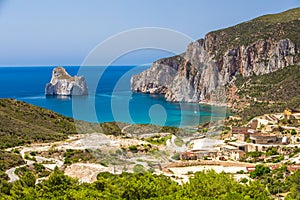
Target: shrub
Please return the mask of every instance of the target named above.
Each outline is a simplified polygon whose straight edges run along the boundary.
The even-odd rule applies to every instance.
[[[270,173],[270,168],[268,167],[263,166],[265,165],[260,164],[258,165],[256,165],[255,170],[252,172],[250,172],[250,178],[253,178],[260,177],[266,174]]]
[[[138,164],[134,166],[133,171],[135,173],[145,173],[146,172],[143,165],[139,164]]]
[[[130,151],[135,152],[137,152],[138,149],[137,146],[133,145],[128,147]]]
[[[180,154],[179,153],[175,153],[172,157],[172,159],[176,160],[180,160]]]
[[[240,182],[245,184],[246,183],[248,182],[248,179],[244,177],[244,178],[241,179]]]

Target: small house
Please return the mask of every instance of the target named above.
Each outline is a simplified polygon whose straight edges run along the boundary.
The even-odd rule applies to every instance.
[[[251,143],[256,144],[272,144],[279,143],[279,140],[277,136],[275,135],[259,134],[254,134],[256,135],[251,135],[250,137]]]
[[[247,127],[232,127],[232,136],[236,138],[237,138],[238,141],[242,141],[244,142],[249,138],[251,134],[257,133],[258,132],[254,130]]]

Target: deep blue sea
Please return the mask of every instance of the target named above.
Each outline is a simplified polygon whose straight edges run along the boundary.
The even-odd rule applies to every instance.
[[[52,110],[66,116],[73,117],[76,119],[92,122],[106,122],[117,121],[140,124],[151,124],[174,126],[178,127],[195,126],[200,123],[223,118],[226,109],[213,106],[188,103],[172,103],[168,102],[160,95],[156,95],[133,93],[130,90],[130,77],[148,68],[148,66],[121,66],[99,67],[65,67],[67,71],[70,75],[85,75],[89,90],[89,96],[85,97],[45,97],[45,84],[50,82],[52,71],[54,67],[0,67],[0,98],[13,98]]]

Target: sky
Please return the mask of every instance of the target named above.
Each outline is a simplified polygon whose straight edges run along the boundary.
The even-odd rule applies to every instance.
[[[16,1],[0,0],[0,66],[29,66],[56,65],[80,65],[95,47],[113,36],[129,30],[146,27],[156,27],[170,29],[184,34],[194,40],[204,37],[207,32],[234,25],[262,15],[280,12],[300,6],[300,0],[206,0],[126,0],[80,0],[36,0]],[[169,52],[157,50],[141,50],[124,55],[114,64],[123,65],[133,65],[153,62],[158,59],[169,55]],[[188,44],[180,44],[183,52]]]

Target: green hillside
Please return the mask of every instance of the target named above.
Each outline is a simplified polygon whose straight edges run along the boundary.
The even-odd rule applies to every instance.
[[[47,142],[57,140],[61,140],[66,138],[68,134],[73,134],[77,132],[74,125],[73,119],[65,117],[51,111],[19,101],[11,99],[0,99],[0,149],[4,148],[27,144],[28,143],[40,141],[41,142]]]
[[[277,71],[272,73],[259,76],[245,77],[239,76],[235,82],[235,84],[239,89],[237,93],[240,98],[246,98],[250,105],[237,113],[242,117],[247,118],[260,115],[267,113],[274,113],[283,112],[286,107],[299,108],[300,106],[300,66],[290,66]]]
[[[46,109],[42,108],[23,102],[12,99],[0,99],[0,150],[6,148],[13,147],[38,142],[49,142],[63,140],[67,138],[71,134],[100,132],[109,135],[118,136],[124,134],[121,129],[129,124],[118,122],[92,123],[76,120],[76,127],[73,118],[66,117]],[[126,128],[126,134],[127,132],[139,134],[158,132],[183,133],[183,130],[172,127],[164,127],[153,125],[136,125],[130,125],[130,128]]]
[[[38,142],[47,142],[63,140],[67,138],[69,134],[101,132],[106,134],[121,135],[121,128],[127,124],[114,122],[97,124],[99,123],[90,123],[82,121],[76,121],[76,128],[75,126],[74,119],[67,117],[61,115],[46,109],[12,99],[0,99],[0,149]]]
[[[226,50],[242,45],[249,45],[260,39],[266,40],[267,39],[277,40],[289,38],[292,41],[299,47],[300,45],[300,8],[296,8],[277,14],[273,14],[262,16],[246,22],[227,28],[215,31],[208,33],[208,36],[215,40],[211,47],[210,47],[212,51],[216,52],[217,58],[224,54]]]

